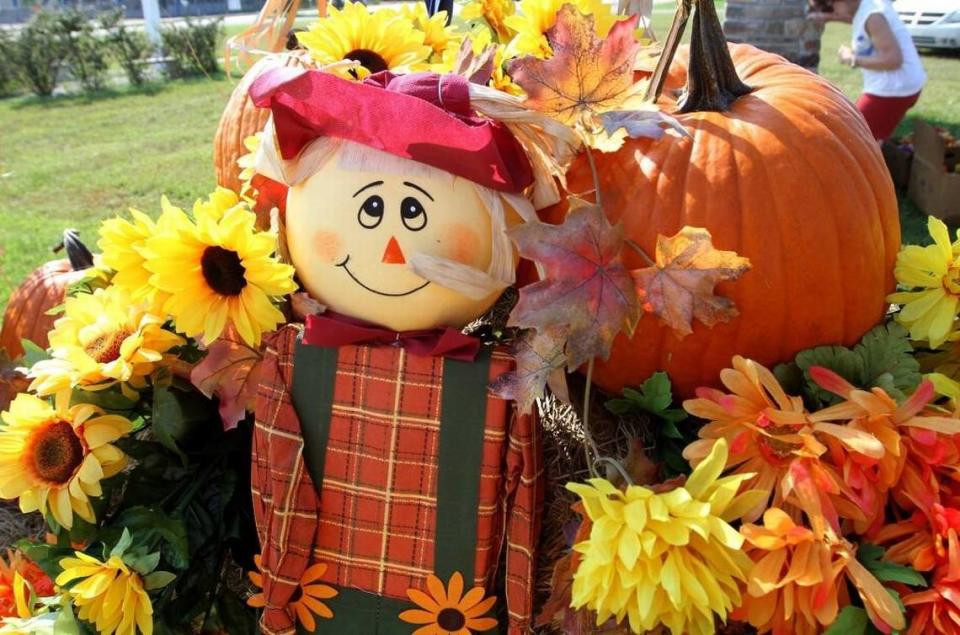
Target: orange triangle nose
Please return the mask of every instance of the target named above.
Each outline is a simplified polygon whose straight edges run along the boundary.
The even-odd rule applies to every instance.
[[[405,264],[406,262],[403,252],[398,242],[395,237],[391,237],[388,242],[382,258],[382,263],[387,264]]]

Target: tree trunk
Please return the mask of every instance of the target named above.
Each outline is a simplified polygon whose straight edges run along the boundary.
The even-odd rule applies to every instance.
[[[807,19],[807,0],[727,0],[723,27],[726,38],[731,42],[740,42],[752,44],[760,48],[783,56],[789,60],[816,72],[820,57],[820,40],[823,27]]]

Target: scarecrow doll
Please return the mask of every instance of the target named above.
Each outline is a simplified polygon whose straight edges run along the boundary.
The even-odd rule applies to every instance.
[[[488,395],[488,383],[514,366],[509,355],[460,331],[486,311],[515,279],[517,257],[507,233],[509,226],[535,218],[534,203],[550,203],[555,191],[551,174],[573,149],[573,142],[551,121],[521,108],[519,101],[455,75],[378,73],[358,83],[318,70],[276,68],[259,77],[249,92],[257,105],[272,110],[257,157],[257,171],[288,186],[284,234],[288,252],[303,287],[325,310],[281,329],[267,344],[257,402],[252,467],[254,504],[261,546],[265,633],[321,632],[355,634],[521,632],[529,631],[542,490],[541,454],[535,417],[518,413],[513,403]]]

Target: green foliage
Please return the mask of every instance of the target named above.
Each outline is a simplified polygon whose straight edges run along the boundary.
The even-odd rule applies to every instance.
[[[84,89],[89,91],[102,90],[106,82],[108,66],[106,41],[94,35],[94,29],[88,15],[80,10],[70,9],[57,14],[57,23],[59,27],[67,64],[71,75],[80,82]]]
[[[857,553],[857,560],[881,582],[898,582],[912,586],[927,587],[927,582],[923,575],[910,567],[886,561],[882,559],[885,552],[884,548],[870,543],[861,543]]]
[[[219,71],[217,43],[222,32],[222,20],[195,22],[188,19],[185,26],[173,26],[162,30],[161,34],[164,54],[170,58],[165,71],[171,77],[180,77],[196,75],[210,75]]]
[[[868,628],[870,624],[869,618],[864,608],[850,605],[843,608],[838,615],[836,620],[824,631],[824,635],[862,635],[868,632]]]
[[[622,398],[612,399],[605,403],[605,407],[612,413],[622,417],[643,416],[654,419],[647,428],[653,437],[652,444],[655,458],[663,463],[667,477],[688,473],[691,469],[682,455],[682,450],[696,435],[692,429],[683,431],[676,424],[687,419],[688,415],[684,410],[672,407],[673,403],[672,386],[668,375],[663,372],[656,372],[637,388],[624,388]]]
[[[122,8],[115,11],[105,13],[100,17],[101,27],[107,31],[106,41],[111,55],[123,69],[130,84],[138,87],[145,83],[146,60],[154,53],[154,47],[144,32],[127,29],[123,20],[124,14]]]
[[[853,349],[837,346],[823,346],[801,351],[792,363],[778,365],[774,370],[776,376],[789,394],[803,394],[808,406],[813,409],[838,403],[842,398],[822,389],[812,381],[809,372],[810,366],[821,366],[832,370],[855,386],[867,390],[878,386],[896,399],[902,399],[919,385],[922,378],[918,361],[913,355],[907,331],[898,324],[891,322],[876,327],[866,334]]]
[[[16,59],[24,79],[35,94],[39,96],[51,96],[57,85],[61,67],[65,60],[67,49],[64,41],[62,29],[56,14],[48,11],[40,11],[22,28],[15,47]]]
[[[12,31],[7,29],[0,28],[0,97],[4,97],[16,93],[21,86],[21,79],[17,61],[17,43]]]

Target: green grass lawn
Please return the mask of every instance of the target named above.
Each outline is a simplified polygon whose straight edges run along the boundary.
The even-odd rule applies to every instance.
[[[0,100],[0,305],[4,306],[10,290],[36,265],[53,257],[51,251],[64,228],[75,227],[92,247],[99,221],[134,207],[152,214],[158,212],[160,196],[165,193],[176,204],[186,206],[215,187],[212,165],[212,139],[223,107],[234,85],[225,76],[218,77],[158,84],[143,90],[120,90],[87,97],[62,97],[45,100],[29,97]],[[924,56],[931,82],[910,118],[921,117],[960,131],[960,57]],[[854,98],[860,89],[859,72],[838,65],[834,52],[849,36],[849,26],[829,25],[824,38],[822,72]],[[907,203],[904,207],[905,236],[912,241],[921,238],[923,218]],[[658,33],[665,34],[671,15],[659,11],[654,15]]]

